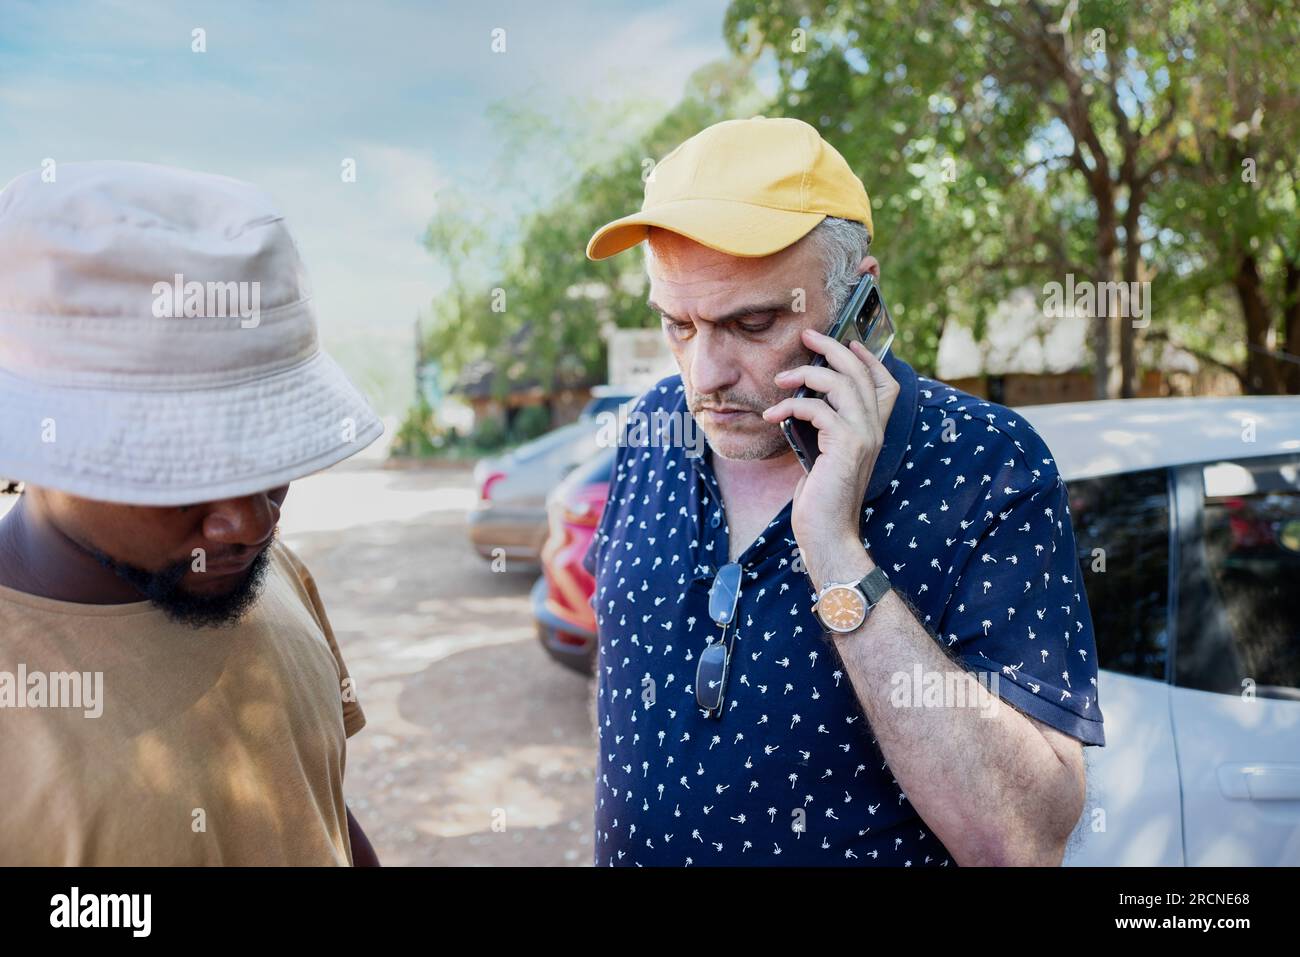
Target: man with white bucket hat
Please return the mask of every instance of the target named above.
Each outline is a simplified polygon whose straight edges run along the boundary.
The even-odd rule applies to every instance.
[[[382,433],[382,425],[359,392],[321,349],[305,269],[285,223],[263,192],[233,179],[136,162],[61,163],[52,182],[30,172],[0,190],[0,475],[25,483],[23,494],[0,527],[0,864],[376,864],[372,849],[343,801],[346,742],[366,722],[312,577],[274,534],[288,484],[361,451]]]

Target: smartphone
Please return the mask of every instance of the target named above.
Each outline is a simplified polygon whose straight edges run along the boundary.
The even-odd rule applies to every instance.
[[[853,340],[861,342],[873,356],[882,362],[894,338],[895,326],[872,275],[864,273],[852,290],[846,303],[827,332],[829,336],[845,344]],[[806,471],[810,471],[819,453],[818,431],[810,422],[789,416],[781,425],[788,442]],[[805,385],[796,390],[795,397],[824,398],[824,394],[810,389]],[[826,358],[819,353],[815,353],[810,364],[814,366],[827,366]]]

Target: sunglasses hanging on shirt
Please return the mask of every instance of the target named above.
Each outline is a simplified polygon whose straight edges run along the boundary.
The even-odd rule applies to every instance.
[[[742,565],[733,562],[718,568],[709,592],[709,615],[721,629],[720,634],[712,637],[701,653],[697,667],[695,691],[698,706],[705,711],[707,717],[717,719],[721,717],[729,668],[732,642],[734,634],[733,622],[737,608],[742,576]]]

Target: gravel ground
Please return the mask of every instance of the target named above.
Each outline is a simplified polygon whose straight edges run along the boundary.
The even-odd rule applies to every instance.
[[[468,468],[387,471],[364,465],[334,470],[293,484],[282,518],[282,535],[312,569],[368,719],[367,726],[350,740],[346,778],[347,801],[386,865],[590,865],[595,737],[589,712],[589,680],[549,660],[537,642],[526,596],[539,570],[521,565],[496,573],[471,550],[464,519],[475,497]]]

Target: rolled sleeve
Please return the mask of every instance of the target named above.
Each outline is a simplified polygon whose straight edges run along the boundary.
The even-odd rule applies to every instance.
[[[974,544],[962,544],[967,553],[963,571],[939,629],[949,652],[971,670],[997,674],[989,685],[1005,702],[1088,745],[1104,746],[1103,719],[1097,697],[1097,671],[1095,638],[1077,559],[1065,484],[1054,471],[1023,491],[1004,487],[993,492],[995,517]]]
[[[277,547],[286,557],[304,591],[310,611],[317,622],[338,668],[339,676],[339,689],[345,735],[348,739],[365,727],[367,718],[357,697],[355,682],[351,676],[334,633],[313,575],[299,557],[286,546],[277,543]]]

